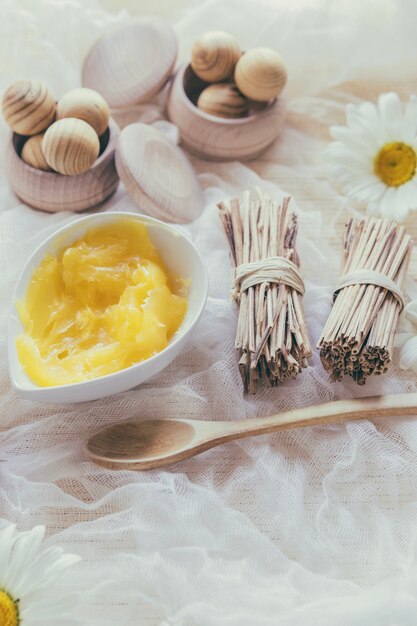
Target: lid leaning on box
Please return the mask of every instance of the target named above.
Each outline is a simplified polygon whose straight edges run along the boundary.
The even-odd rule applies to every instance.
[[[157,93],[166,83],[173,71],[177,55],[178,45],[176,36],[171,26],[159,18],[145,17],[133,20],[101,36],[93,46],[84,61],[82,72],[82,84],[101,93],[111,108],[132,106],[148,100]]]
[[[172,74],[176,59],[178,46],[175,34],[171,26],[159,18],[146,17],[136,19],[105,34],[93,45],[84,62],[82,73],[82,85],[93,89],[102,94],[112,108],[129,107],[147,101],[162,89]],[[141,123],[133,123],[122,129],[116,148],[116,170],[128,193],[140,208],[154,217],[170,222],[188,222],[199,216],[203,206],[203,194],[194,170],[182,150],[155,128]]]
[[[116,169],[128,193],[139,207],[150,215],[169,222],[188,222],[197,218],[201,212],[203,204],[203,194],[196,175],[190,163],[181,150],[167,139],[154,127],[141,123],[135,123],[127,126],[121,132],[116,153]]]

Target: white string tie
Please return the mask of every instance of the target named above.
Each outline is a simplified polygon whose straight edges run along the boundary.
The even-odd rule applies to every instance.
[[[235,299],[239,300],[240,294],[246,291],[253,286],[264,283],[270,283],[283,284],[294,289],[303,296],[305,290],[304,283],[298,266],[290,260],[280,256],[276,256],[261,260],[242,264],[235,268],[233,287],[232,294]]]
[[[338,292],[342,289],[350,285],[361,284],[374,285],[385,289],[393,295],[397,300],[400,306],[400,310],[402,310],[405,304],[404,296],[401,290],[398,286],[396,282],[381,272],[365,269],[359,269],[348,273],[343,276],[338,284],[334,297],[336,297]]]

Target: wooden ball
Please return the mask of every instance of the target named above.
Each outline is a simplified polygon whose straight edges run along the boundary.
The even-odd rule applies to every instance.
[[[249,112],[249,101],[238,90],[236,85],[228,83],[217,83],[209,86],[202,91],[198,99],[197,104],[198,108],[214,116],[226,118],[239,118],[246,117]]]
[[[3,96],[2,105],[2,110],[4,118],[9,127],[16,133],[24,135],[35,135],[46,129],[53,121],[55,117],[56,105],[54,98],[45,85],[40,82],[31,80],[23,80],[15,83],[8,88]]]
[[[37,169],[45,171],[52,171],[45,159],[42,149],[43,134],[39,134],[30,137],[24,144],[22,149],[21,156],[22,160],[27,164]]]
[[[56,171],[62,174],[69,175],[76,175],[86,172],[93,164],[99,154],[100,146],[99,140],[97,134],[91,126],[82,120],[74,118],[66,118],[57,121],[49,127],[44,136],[42,144],[42,149],[46,160],[49,166]]]
[[[219,31],[212,31],[204,34],[195,42],[192,49],[191,64],[193,70],[198,77],[207,82],[216,82],[229,79],[233,74],[235,66],[241,55],[241,51],[239,43],[235,37],[225,32]]]
[[[57,105],[57,120],[65,118],[77,118],[83,120],[89,124],[96,132],[100,136],[104,133],[108,126],[110,114],[109,107],[106,101],[97,91],[87,88],[78,88],[70,91],[61,97]]]
[[[255,48],[243,54],[236,65],[234,77],[239,90],[246,96],[251,99],[258,101],[266,101],[279,96],[287,81],[287,71],[281,56],[273,50],[268,48]]]

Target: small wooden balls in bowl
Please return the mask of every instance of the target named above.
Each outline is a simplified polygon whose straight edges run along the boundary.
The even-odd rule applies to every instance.
[[[57,103],[45,86],[36,81],[20,81],[10,87],[4,94],[2,105],[4,118],[12,130],[6,154],[6,168],[10,184],[13,190],[21,199],[32,207],[51,212],[66,210],[78,211],[93,207],[108,198],[116,189],[119,181],[114,162],[116,142],[119,131],[117,124],[110,118],[109,107],[101,95],[90,89],[74,89],[63,96]]]
[[[264,47],[255,48],[243,53],[238,40],[230,34],[222,31],[212,31],[204,34],[196,41],[192,49],[191,58],[191,66],[195,74],[204,82],[220,84],[224,81],[230,81],[237,89],[243,99],[247,98],[259,102],[267,102],[279,96],[284,88],[287,81],[287,71],[283,59],[275,50]],[[217,104],[227,100],[227,93],[222,95],[219,90],[217,98]],[[206,87],[208,91],[212,87]],[[210,101],[214,102],[213,96]],[[201,108],[198,101],[197,106]],[[203,108],[207,112],[212,112]]]
[[[287,81],[287,73],[283,60],[277,52],[268,48],[256,48],[243,53],[238,42],[232,35],[218,31],[203,34],[193,45],[191,63],[180,67],[173,81],[168,100],[168,114],[171,121],[179,128],[182,144],[191,152],[203,158],[214,160],[246,160],[256,158],[274,141],[281,131],[284,122],[286,106],[281,93]]]

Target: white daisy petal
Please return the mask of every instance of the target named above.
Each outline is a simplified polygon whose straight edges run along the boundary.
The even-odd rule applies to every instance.
[[[369,102],[357,107],[353,107],[349,111],[349,104],[346,109],[347,121],[347,125],[353,130],[358,133],[360,133],[364,140],[368,143],[370,148],[374,151],[380,147],[383,133],[383,129],[381,126],[380,116],[376,106]],[[362,105],[370,105],[370,107],[364,106]]]
[[[369,176],[374,175],[374,171],[372,159],[365,155],[355,153],[349,149],[345,148],[338,148],[333,150],[329,150],[324,156],[328,164],[328,167],[337,175],[348,175],[350,174],[358,176],[369,175]]]
[[[76,606],[80,603],[81,595],[79,592],[72,592],[64,596],[60,596],[53,598],[49,597],[49,595],[45,596],[39,600],[33,602],[22,608],[21,613],[22,619],[31,615],[32,621],[36,615],[36,620],[40,623],[49,621],[49,615],[66,615]]]
[[[381,121],[385,130],[385,136],[387,141],[393,141],[401,139],[401,129],[403,117],[402,106],[398,95],[390,91],[389,93],[381,94],[378,100],[378,106],[381,117]]]
[[[40,588],[48,584],[49,580],[48,569],[54,562],[60,558],[62,551],[59,547],[50,548],[36,557],[24,571],[20,573],[19,581],[12,580],[10,584],[13,584],[15,591],[19,596],[22,592],[22,588],[26,590],[26,593],[30,594],[33,589]],[[37,580],[36,572],[42,571],[42,578]]]
[[[331,137],[337,140],[338,131],[341,129],[345,129],[347,127],[340,125],[335,125],[331,127],[330,126],[329,131]]]
[[[398,221],[404,221],[408,215],[409,211],[417,207],[417,185],[415,180],[412,180],[396,189],[394,203],[395,201],[395,216]]]
[[[396,188],[392,187],[388,187],[380,199],[379,203],[380,207],[380,213],[383,218],[395,218],[395,196]]]
[[[37,618],[31,619],[29,626],[45,626],[43,625],[57,626],[55,619],[57,619],[52,616],[47,616],[46,618],[39,620]],[[59,626],[86,626],[80,621],[73,617],[65,619],[60,619]]]
[[[369,177],[364,177],[363,179],[355,183],[350,186],[350,195],[355,198],[358,202],[362,202],[366,203],[382,196],[385,191],[384,185],[377,179]]]
[[[373,172],[373,160],[366,154],[356,152],[342,145],[331,145],[326,152],[325,156],[329,161],[330,163],[343,165],[346,168],[356,170],[362,172],[365,168],[369,173]]]
[[[414,299],[407,304],[404,310],[404,314],[406,319],[415,327],[415,328],[417,332],[417,299]]]
[[[407,183],[401,186],[402,191],[404,195],[404,200],[407,204],[408,208],[411,210],[417,210],[417,177],[415,177]]]
[[[417,136],[417,96],[411,95],[410,99],[406,106],[404,114],[404,125],[406,132],[403,137],[403,141],[410,141],[414,140]]]
[[[41,589],[50,585],[53,581],[57,580],[65,569],[74,563],[80,560],[78,556],[74,555],[64,555],[61,549],[56,547],[49,549],[40,555],[31,565],[26,571],[22,579],[21,583],[27,591],[27,593],[31,593],[33,589]],[[34,573],[39,570],[43,572],[42,579],[38,580],[34,579]]]
[[[396,334],[394,343],[396,347],[401,348],[405,345],[405,343],[414,337],[415,333],[406,332],[402,332],[400,331]]]
[[[374,137],[379,146],[381,145],[383,137],[383,126],[381,122],[381,118],[377,107],[374,103],[368,102],[364,102],[359,105],[358,110],[361,117],[361,122],[364,127],[368,126]]]
[[[354,151],[359,151],[365,154],[370,155],[375,152],[375,148],[368,143],[361,133],[358,133],[346,127],[337,127],[333,129],[332,135],[335,139],[345,143],[349,147]]]
[[[402,223],[406,220],[409,214],[410,210],[408,206],[403,204],[404,205],[397,206],[393,215],[393,217],[398,221],[396,222]]]
[[[413,370],[417,372],[417,335],[411,339],[404,344],[400,351],[400,367],[403,369],[409,369]]]
[[[408,205],[406,201],[404,201],[404,197],[401,193],[402,190],[399,188],[394,190],[394,192],[392,195],[392,216],[399,222],[403,221],[408,214],[409,210],[410,210]]]
[[[380,199],[369,202],[367,208],[367,212],[371,217],[375,217],[379,216],[380,211],[380,207],[379,200]]]
[[[0,530],[0,587],[5,587],[5,581],[8,569],[9,562],[10,558],[10,554],[14,543],[13,538],[15,531],[15,525],[11,524]]]
[[[45,534],[45,526],[37,526],[30,531],[21,533],[16,540],[13,549],[13,557],[9,565],[8,577],[9,583],[13,588],[22,575],[22,572],[25,572],[39,550]]]
[[[346,120],[348,127],[354,121],[358,113],[358,107],[352,103],[348,103],[345,110]]]

